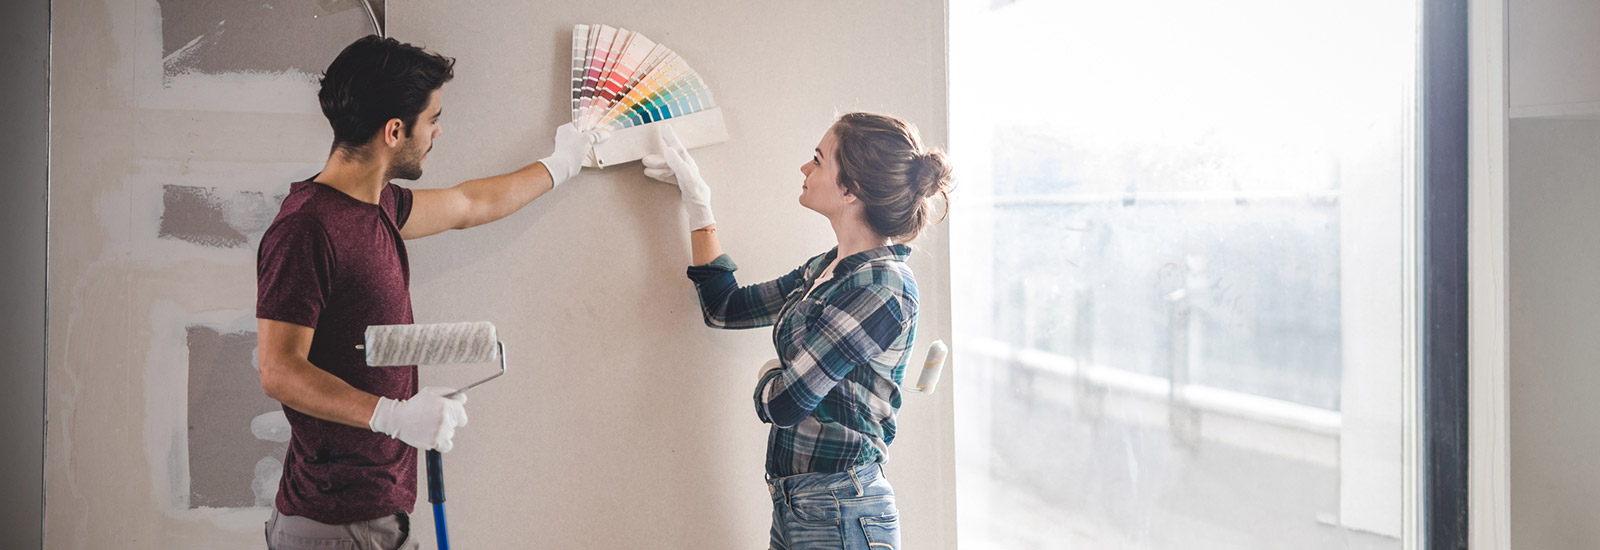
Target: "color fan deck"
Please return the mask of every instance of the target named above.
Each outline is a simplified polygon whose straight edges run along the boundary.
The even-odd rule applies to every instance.
[[[659,138],[662,127],[670,126],[685,146],[691,148],[727,141],[728,136],[721,112],[704,80],[676,53],[638,33],[605,25],[578,24],[572,29],[572,121],[580,131],[601,128],[610,132],[610,138],[596,146],[593,156],[585,165],[604,167],[633,161],[660,150]]]

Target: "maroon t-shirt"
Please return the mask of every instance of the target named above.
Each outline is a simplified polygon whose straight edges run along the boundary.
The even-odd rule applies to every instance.
[[[365,203],[324,184],[307,181],[293,184],[274,222],[263,235],[258,254],[258,318],[287,322],[315,329],[308,359],[311,363],[365,392],[395,399],[408,399],[417,392],[417,367],[367,367],[361,345],[367,325],[412,324],[408,262],[400,232],[411,210],[411,190],[392,184],[385,185],[377,205]],[[369,520],[413,509],[417,489],[415,448],[381,433],[318,419],[283,406],[292,431],[275,505],[280,512],[334,525]]]

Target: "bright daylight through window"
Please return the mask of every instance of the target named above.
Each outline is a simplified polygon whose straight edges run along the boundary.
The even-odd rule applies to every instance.
[[[956,392],[960,547],[972,549],[1400,549],[1403,529],[1405,374],[1411,368],[1407,293],[1414,161],[1416,5],[1382,0],[1339,2],[1222,1],[954,0],[951,6],[951,150],[962,160],[952,216],[955,346],[951,391]]]

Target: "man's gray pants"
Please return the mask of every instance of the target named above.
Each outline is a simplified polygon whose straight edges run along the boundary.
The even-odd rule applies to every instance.
[[[282,515],[274,508],[271,518],[266,522],[265,533],[269,550],[419,550],[420,544],[409,536],[409,516],[402,512],[376,519],[340,525],[324,524],[301,516]]]

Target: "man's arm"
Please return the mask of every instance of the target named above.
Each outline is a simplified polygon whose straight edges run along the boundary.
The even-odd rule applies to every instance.
[[[542,162],[536,162],[514,172],[497,176],[467,181],[446,189],[414,189],[411,214],[401,230],[401,237],[409,240],[428,236],[452,229],[463,229],[499,220],[522,208],[554,187],[553,178]]]
[[[554,150],[550,156],[514,172],[498,176],[468,181],[447,189],[414,191],[410,216],[400,232],[403,239],[416,239],[451,229],[462,229],[484,224],[506,217],[578,173],[595,144],[608,137],[604,130],[578,131],[571,123],[557,127]]]
[[[369,422],[380,399],[376,396],[359,390],[309,362],[308,355],[314,332],[312,328],[275,320],[258,319],[259,374],[263,389],[268,396],[296,410],[317,418],[370,430]]]

